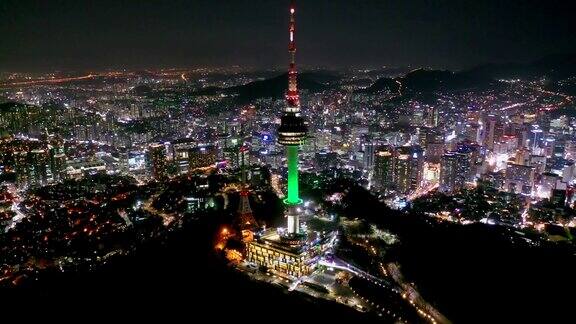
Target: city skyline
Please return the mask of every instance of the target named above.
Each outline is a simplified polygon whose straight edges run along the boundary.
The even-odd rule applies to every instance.
[[[51,7],[39,3],[47,31],[35,28],[37,13],[25,1],[19,6],[30,15],[14,15],[40,38],[66,25],[79,28],[34,42],[0,53],[0,62],[15,68],[18,63],[2,60],[37,45],[38,51],[19,57],[39,63],[47,72],[0,73],[0,294],[2,306],[17,316],[13,303],[32,309],[47,305],[51,313],[33,311],[44,317],[71,318],[77,310],[84,316],[129,314],[133,318],[150,314],[194,320],[216,318],[220,321],[292,321],[415,323],[441,324],[483,322],[563,322],[573,316],[572,298],[558,298],[575,289],[576,247],[576,54],[546,55],[551,46],[574,36],[548,33],[563,24],[564,14],[554,15],[555,23],[543,27],[537,18],[548,17],[555,2],[539,3],[372,2],[211,2],[147,2],[137,6],[131,1],[73,3],[64,0]],[[384,40],[396,50],[426,43],[451,55],[444,57],[431,48],[414,48],[401,61],[449,62],[455,67],[485,57],[523,59],[536,53],[544,55],[527,63],[491,64],[459,71],[420,68],[338,69],[301,68],[314,65],[358,62],[367,66],[402,53],[372,51],[374,34],[362,28],[384,26],[385,12],[394,14],[390,24],[435,23],[423,33],[391,32],[405,41]],[[179,42],[190,36],[174,13],[185,19],[193,7],[205,32],[193,45]],[[154,55],[166,55],[165,63],[180,58],[209,61],[212,67],[167,69]],[[55,58],[70,68],[82,52],[82,63],[103,65],[103,71],[51,71]],[[495,44],[435,40],[484,31]],[[153,64],[147,69],[118,69],[116,58],[132,64]],[[520,36],[511,47],[495,45],[513,35]],[[459,28],[469,16],[472,29],[445,30],[446,26]],[[129,10],[131,14],[125,25],[113,24]],[[257,72],[248,65],[253,61],[266,68]],[[510,22],[498,21],[509,14],[518,14]],[[13,44],[18,32],[1,40]],[[14,23],[0,19],[0,28]],[[486,20],[486,11],[499,14]],[[67,49],[69,57],[55,57]],[[282,60],[280,69],[268,68]],[[203,47],[202,55],[190,52]],[[247,42],[239,47],[237,37]],[[230,68],[229,61],[242,62]]]
[[[0,70],[10,72],[31,71],[130,69],[184,67],[240,66],[261,69],[282,68],[283,58],[277,54],[286,46],[275,37],[287,26],[275,1],[238,1],[230,2],[196,1],[192,2],[176,1],[143,3],[138,1],[101,1],[89,3],[62,0],[56,5],[47,2],[9,1],[0,4],[0,27],[2,51],[0,55]],[[300,43],[305,50],[302,55],[304,67],[334,68],[427,67],[458,70],[489,63],[528,62],[550,54],[576,53],[576,39],[570,15],[575,9],[573,3],[562,1],[446,1],[432,2],[416,0],[399,2],[385,1],[369,1],[353,2],[336,0],[307,2],[302,3]]]

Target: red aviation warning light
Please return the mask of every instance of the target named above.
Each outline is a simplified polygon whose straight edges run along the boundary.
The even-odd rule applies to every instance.
[[[290,9],[290,15],[289,34],[289,51],[293,53],[296,49],[294,35],[295,37],[295,20],[294,16],[295,10],[293,6]]]
[[[300,107],[299,96],[297,88],[297,73],[295,65],[295,54],[296,50],[295,37],[295,18],[294,16],[295,10],[293,2],[290,7],[289,39],[289,45],[288,49],[290,54],[290,61],[288,73],[288,90],[286,94],[287,105],[286,110],[293,112],[298,112]]]

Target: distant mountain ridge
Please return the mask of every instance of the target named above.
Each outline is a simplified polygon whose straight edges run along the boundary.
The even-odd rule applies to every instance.
[[[263,98],[280,98],[284,96],[288,82],[288,74],[286,73],[268,79],[253,81],[242,85],[225,88],[215,87],[207,87],[194,92],[193,95],[215,95],[220,94],[231,95],[235,95],[237,100],[241,102],[249,102],[256,99]],[[338,80],[338,76],[322,72],[305,72],[298,75],[298,88],[312,93],[316,93],[330,88],[329,84]]]
[[[558,54],[544,57],[530,63],[510,63],[481,65],[471,69],[456,72],[445,70],[416,69],[398,77],[381,77],[365,88],[356,90],[356,93],[373,94],[384,92],[403,94],[426,93],[437,91],[454,91],[470,89],[504,86],[500,79],[547,77],[552,82],[571,77],[576,77],[576,54]],[[246,84],[226,88],[214,87],[208,87],[195,91],[191,95],[216,95],[220,94],[234,96],[236,100],[243,103],[262,98],[282,98],[286,90],[288,79],[287,73],[273,77],[250,82]],[[340,77],[325,71],[305,72],[298,75],[298,84],[300,89],[313,93],[319,92],[333,88]],[[573,86],[572,84],[562,86],[571,90]]]
[[[545,77],[557,79],[576,76],[576,52],[569,54],[557,54],[549,55],[529,63],[511,63],[489,64],[478,66],[465,72],[471,75],[480,76],[497,79],[514,78],[524,78]]]
[[[369,87],[356,92],[361,93],[374,94],[379,92],[402,93],[426,92],[439,91],[445,91],[460,90],[469,88],[482,87],[495,84],[494,80],[482,77],[478,77],[464,73],[439,70],[418,69],[410,72],[403,77],[393,78],[380,78]]]
[[[356,92],[359,93],[373,94],[383,92],[395,93],[399,93],[401,83],[395,79],[386,77],[383,77],[376,80],[373,84],[366,88],[357,90]]]
[[[501,85],[498,79],[546,77],[555,80],[571,77],[576,77],[576,54],[560,54],[548,56],[527,64],[514,63],[482,65],[469,70],[455,72],[443,70],[436,70],[420,69],[414,70],[401,77],[393,78],[379,78],[370,86],[364,89],[357,90],[357,93],[373,94],[383,92],[395,93],[400,92],[405,93],[459,90]]]

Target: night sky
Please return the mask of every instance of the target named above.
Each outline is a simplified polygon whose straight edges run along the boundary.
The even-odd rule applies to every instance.
[[[219,66],[241,65],[259,68],[282,67],[287,59],[288,1],[195,0],[183,1],[157,0],[94,0],[48,1],[0,0],[0,71],[14,71],[174,67]],[[548,54],[576,52],[576,1],[554,0],[537,1],[487,0],[466,1],[382,0],[300,0],[297,4],[297,39],[299,64],[311,67],[327,67],[426,66],[455,69],[469,67],[486,62],[529,61]]]

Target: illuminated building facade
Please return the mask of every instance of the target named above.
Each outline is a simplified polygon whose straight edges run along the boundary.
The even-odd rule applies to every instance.
[[[505,190],[509,192],[516,193],[531,194],[534,184],[534,168],[530,166],[520,165],[509,163],[506,170]]]
[[[529,165],[530,163],[530,150],[527,149],[523,147],[522,147],[516,151],[515,158],[515,164],[524,165]]]
[[[439,112],[437,108],[433,106],[429,106],[426,110],[426,126],[431,127],[436,127],[438,126],[439,116]]]
[[[374,180],[377,188],[386,192],[389,190],[395,190],[401,194],[406,194],[418,188],[423,179],[424,163],[423,150],[418,146],[405,146],[396,148],[390,147],[381,147],[376,153],[374,173]]]
[[[385,190],[388,188],[390,188],[393,183],[394,161],[393,155],[394,153],[393,148],[389,147],[382,147],[377,150],[375,154],[374,175],[374,181],[375,187],[381,190]]]
[[[149,154],[151,165],[152,175],[154,179],[159,180],[165,179],[167,177],[166,158],[166,153],[165,146],[161,144],[156,143],[149,146]]]
[[[50,158],[46,149],[33,149],[29,151],[17,151],[13,153],[14,164],[14,168],[16,175],[16,181],[19,186],[24,186],[37,187],[42,186],[48,183],[51,174],[50,165]]]
[[[479,125],[475,123],[468,123],[470,124],[466,124],[465,132],[465,136],[467,140],[473,143],[479,143],[480,141],[480,133],[481,135],[480,129],[481,131],[480,125]]]
[[[424,163],[423,150],[418,146],[405,146],[398,149],[399,152],[396,163],[397,167],[396,174],[396,183],[399,193],[406,194],[417,189],[420,185],[423,179],[423,171]]]
[[[193,148],[189,150],[189,170],[192,170],[196,168],[212,166],[217,162],[218,158],[218,153],[216,147],[210,145],[206,146],[202,146]]]
[[[399,153],[395,158],[395,167],[394,172],[395,186],[399,193],[404,193],[410,190],[410,183],[411,163],[409,154],[405,154]]]
[[[188,173],[189,169],[190,160],[189,155],[190,151],[196,146],[196,142],[191,139],[180,139],[171,143],[171,149],[172,161],[176,166],[177,170],[179,174],[184,174]]]
[[[488,115],[484,120],[484,130],[483,134],[484,144],[488,149],[494,149],[494,142],[498,140],[499,136],[500,122],[498,117],[494,115]]]
[[[60,138],[54,138],[51,142],[49,146],[50,160],[50,166],[51,176],[53,181],[60,181],[65,179],[66,163],[67,158],[64,151],[64,141]]]
[[[447,193],[453,193],[463,189],[468,176],[470,173],[470,163],[468,155],[456,152],[448,152],[442,156],[440,164],[440,191]]]
[[[530,147],[533,153],[539,153],[539,149],[543,144],[544,140],[543,131],[542,129],[538,128],[538,126],[534,126],[530,133],[529,143]]]
[[[540,198],[550,198],[552,194],[552,191],[563,185],[566,187],[566,184],[562,182],[562,180],[560,176],[554,173],[546,172],[541,175],[539,183],[536,187],[536,196]]]
[[[336,166],[338,161],[337,153],[335,152],[320,151],[320,152],[315,153],[315,164],[318,170],[324,170]]]
[[[310,257],[305,249],[305,247],[300,240],[291,241],[285,237],[281,236],[274,230],[269,230],[268,232],[260,236],[257,240],[253,241],[248,245],[247,260],[254,263],[272,270],[292,276],[299,277],[310,273],[314,265],[309,263]]]
[[[375,150],[375,146],[371,139],[367,138],[365,143],[363,143],[363,167],[367,170],[372,170],[373,166],[374,166]]]
[[[426,156],[425,158],[427,162],[436,163],[440,163],[441,158],[444,153],[446,146],[442,141],[437,141],[433,142],[428,142],[426,146]]]

